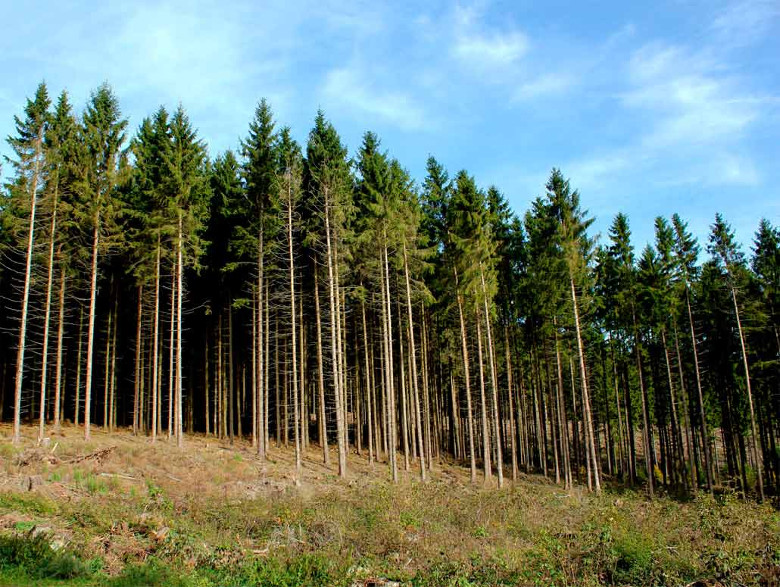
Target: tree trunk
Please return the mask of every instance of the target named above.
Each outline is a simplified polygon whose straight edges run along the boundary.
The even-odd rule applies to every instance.
[[[169,361],[168,384],[168,409],[167,438],[170,440],[173,434],[173,419],[175,388],[174,378],[175,340],[176,310],[177,305],[176,286],[176,274],[177,276],[176,261],[172,267],[171,282],[171,295],[170,306],[171,310],[169,338]]]
[[[315,263],[314,274],[314,291],[316,320],[317,342],[318,387],[319,409],[318,417],[319,431],[319,440],[323,453],[323,461],[326,466],[330,465],[327,435],[327,427],[325,403],[324,374],[323,354],[322,349],[322,317],[321,312],[318,279],[319,271]]]
[[[758,438],[752,393],[745,339],[741,323],[735,289],[732,284],[731,290],[740,341],[743,363],[745,374],[746,389],[750,411],[752,438],[752,444],[755,460],[757,476],[757,481],[760,501],[764,500],[763,474],[762,467],[762,456],[758,446]]]
[[[156,264],[154,304],[152,362],[152,420],[151,425],[152,439],[152,443],[156,442],[158,427],[160,416],[158,408],[160,391],[158,369],[159,371],[159,329],[160,295],[161,247],[159,234],[158,236]]]
[[[182,383],[182,363],[183,359],[182,350],[182,309],[183,287],[183,245],[182,222],[182,214],[180,210],[178,221],[177,272],[177,296],[176,327],[177,331],[176,350],[177,359],[176,364],[176,411],[177,415],[176,426],[177,447],[182,448],[184,439],[183,424],[182,401],[183,394]]]
[[[426,481],[426,454],[424,442],[419,398],[417,365],[416,354],[416,348],[414,334],[414,328],[409,270],[406,246],[405,243],[403,247],[404,261],[404,268],[406,288],[408,328],[409,343],[410,347],[411,371],[413,402],[416,418],[416,422],[421,480]]]
[[[345,437],[344,431],[345,427],[345,415],[343,411],[341,365],[341,356],[339,355],[340,335],[338,324],[340,320],[338,308],[338,297],[339,293],[336,288],[336,282],[334,265],[338,262],[334,255],[331,236],[329,202],[326,194],[325,211],[326,253],[327,259],[329,287],[329,305],[330,317],[332,365],[335,391],[336,405],[337,438],[339,461],[339,474],[342,478],[346,476],[347,471]]]
[[[480,275],[483,293],[483,299],[485,314],[488,354],[490,365],[490,370],[493,404],[493,416],[495,433],[496,465],[498,480],[498,486],[503,488],[503,462],[501,432],[499,405],[499,399],[495,359],[490,314],[487,299],[487,292],[482,268],[480,268]]]
[[[38,442],[42,442],[45,432],[46,397],[47,393],[48,359],[49,337],[50,330],[52,297],[54,270],[55,248],[57,221],[57,217],[58,193],[55,184],[55,189],[50,233],[47,275],[46,296],[45,300],[44,323],[44,329],[42,349],[41,379],[40,396],[40,410]]]
[[[469,358],[466,329],[462,299],[459,289],[459,283],[457,269],[455,269],[456,295],[458,307],[464,374],[466,398],[467,398],[467,421],[469,441],[470,474],[472,483],[476,482],[476,461],[474,437],[474,430],[473,415],[469,369]]]
[[[586,446],[589,441],[589,455],[592,461],[595,488],[598,493],[601,489],[599,468],[595,444],[595,439],[591,414],[590,402],[585,364],[584,349],[581,333],[575,286],[573,277],[570,276],[570,286],[574,312],[575,322],[575,328],[577,340],[584,403],[583,408],[583,413],[585,418],[586,430]]]
[[[653,448],[651,442],[650,420],[649,420],[647,391],[644,383],[643,370],[637,322],[635,313],[632,304],[632,313],[634,333],[635,351],[637,367],[637,371],[640,387],[640,393],[642,401],[642,407],[644,430],[643,429],[644,445],[644,456],[647,478],[647,482],[648,494],[651,499],[654,497],[654,471],[652,465],[653,460],[652,457]]]
[[[134,436],[138,434],[140,426],[140,405],[141,401],[140,394],[140,387],[143,376],[141,365],[141,347],[142,327],[143,305],[142,301],[143,291],[143,285],[138,285],[138,293],[136,335],[136,344],[134,378],[133,418],[133,427],[132,431]]]
[[[74,426],[79,426],[79,417],[81,381],[81,364],[83,340],[83,305],[80,309],[80,315],[78,337],[77,366],[75,398]]]
[[[512,470],[512,481],[516,483],[518,475],[518,460],[516,443],[517,439],[514,399],[514,392],[512,368],[508,325],[504,324],[504,331],[505,362],[507,379],[508,409],[510,420],[510,443]]]
[[[42,133],[37,137],[34,170],[30,193],[30,210],[27,245],[25,260],[25,271],[18,343],[15,380],[14,417],[13,443],[18,444],[21,440],[21,405],[23,381],[24,361],[29,300],[32,274],[31,275],[35,227],[37,197],[43,141]]]
[[[95,213],[93,236],[91,269],[90,292],[90,304],[88,318],[85,382],[85,413],[84,420],[85,440],[89,440],[91,435],[91,397],[94,339],[94,332],[96,312],[97,277],[98,265],[98,258],[100,215],[98,209]]]
[[[492,477],[490,429],[486,403],[485,383],[483,361],[483,350],[480,312],[476,310],[476,314],[475,318],[477,334],[477,360],[479,372],[481,421],[482,425],[482,438],[484,481],[486,484]]]
[[[302,468],[301,445],[301,412],[298,401],[299,390],[298,385],[297,338],[296,317],[295,281],[292,222],[292,200],[289,182],[290,178],[288,177],[287,224],[289,268],[290,302],[292,338],[291,344],[292,350],[292,372],[295,430],[295,458],[296,480]]]
[[[713,485],[711,468],[710,464],[709,437],[707,429],[699,364],[696,337],[690,299],[689,287],[686,282],[686,302],[694,360],[694,366],[698,395],[700,426],[702,441],[704,461],[707,478],[707,485],[708,491],[713,492]]]
[[[62,390],[63,386],[62,381],[63,351],[64,329],[64,317],[66,282],[66,273],[64,265],[61,265],[60,272],[59,305],[57,342],[55,379],[55,402],[54,429],[55,433],[60,432],[62,404]]]
[[[392,320],[390,296],[389,271],[389,263],[386,245],[382,250],[382,278],[381,282],[383,310],[383,330],[385,350],[385,362],[383,368],[386,385],[386,439],[389,465],[393,482],[398,482],[397,458],[396,415],[396,403],[394,389],[393,354],[392,341]]]

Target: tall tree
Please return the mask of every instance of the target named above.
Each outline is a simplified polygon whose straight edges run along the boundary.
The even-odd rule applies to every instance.
[[[114,244],[117,236],[116,221],[120,211],[116,192],[121,179],[120,174],[127,121],[122,118],[118,100],[109,86],[103,83],[92,95],[83,116],[79,134],[79,148],[75,187],[80,200],[79,215],[84,230],[92,235],[91,241],[90,298],[88,316],[85,381],[85,409],[84,422],[85,438],[90,439],[91,417],[93,364],[98,276],[100,253]]]
[[[21,439],[21,406],[25,361],[26,339],[32,271],[32,264],[36,217],[36,208],[44,180],[43,176],[45,163],[44,156],[45,148],[44,141],[50,118],[49,108],[50,102],[46,85],[42,82],[38,87],[34,98],[27,100],[24,119],[14,116],[17,136],[7,138],[8,142],[15,154],[16,159],[9,159],[16,172],[16,181],[11,187],[12,194],[19,194],[28,215],[26,242],[25,267],[20,320],[15,381],[13,442],[18,443]]]
[[[760,500],[764,499],[762,456],[758,444],[758,434],[754,406],[745,334],[743,330],[737,294],[738,287],[748,279],[746,263],[744,256],[735,240],[733,230],[718,212],[711,228],[710,239],[708,250],[725,273],[726,282],[731,294],[741,351],[749,409],[752,437],[752,445],[756,466],[758,491]]]

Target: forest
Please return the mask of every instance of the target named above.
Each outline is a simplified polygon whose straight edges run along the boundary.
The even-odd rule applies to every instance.
[[[452,174],[431,156],[426,177],[417,182],[370,131],[352,155],[323,111],[317,112],[305,145],[299,145],[262,99],[238,148],[212,156],[181,105],[172,112],[161,107],[131,130],[112,87],[101,84],[79,112],[64,91],[54,98],[42,83],[16,117],[0,204],[1,377],[0,420],[13,421],[12,443],[34,429],[40,443],[67,425],[79,427],[87,440],[95,427],[183,446],[189,435],[250,440],[261,464],[272,446],[290,446],[295,476],[314,446],[319,459],[341,477],[348,477],[348,454],[376,464],[394,482],[403,476],[432,477],[439,461],[448,460],[468,469],[472,482],[502,486],[525,474],[544,476],[563,487],[581,486],[598,493],[607,484],[637,487],[649,496],[732,490],[752,500],[780,495],[780,228],[763,218],[744,251],[726,218],[716,214],[706,242],[698,242],[679,215],[639,220],[654,223],[654,244],[635,250],[628,217],[618,213],[604,238],[596,238],[579,193],[561,170],[555,168],[526,212],[513,211],[497,186],[482,187],[465,169]]]

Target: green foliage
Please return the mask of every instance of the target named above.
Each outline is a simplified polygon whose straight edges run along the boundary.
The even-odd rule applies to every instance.
[[[88,569],[75,552],[66,548],[54,549],[45,533],[34,534],[29,532],[25,534],[0,534],[0,572],[6,573],[13,570],[33,579],[70,579],[88,575]]]

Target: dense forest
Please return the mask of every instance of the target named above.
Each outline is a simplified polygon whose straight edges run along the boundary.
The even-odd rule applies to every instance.
[[[13,420],[13,441],[19,441],[23,423],[35,424],[40,442],[64,425],[121,430],[182,446],[188,434],[206,434],[228,441],[250,438],[261,464],[275,444],[294,449],[296,469],[314,455],[345,477],[350,451],[387,470],[394,482],[407,472],[425,479],[443,458],[468,466],[472,479],[501,485],[523,473],[541,474],[568,488],[579,483],[597,492],[607,482],[645,487],[648,495],[730,489],[760,499],[780,492],[780,229],[762,219],[746,256],[726,219],[716,214],[706,243],[698,243],[678,214],[654,219],[655,242],[635,251],[628,218],[618,213],[601,242],[588,232],[593,221],[564,173],[553,168],[543,192],[523,215],[513,212],[497,187],[482,188],[466,170],[451,175],[431,156],[424,180],[418,184],[370,131],[352,156],[325,115],[318,111],[306,145],[298,145],[262,99],[239,147],[211,158],[183,108],[159,109],[132,132],[109,85],[100,86],[78,114],[64,91],[54,100],[43,83],[16,118],[0,208],[1,383],[0,419]]]

